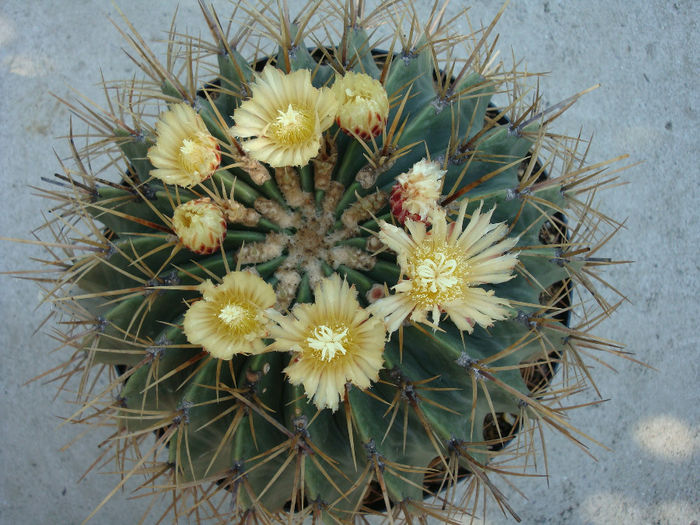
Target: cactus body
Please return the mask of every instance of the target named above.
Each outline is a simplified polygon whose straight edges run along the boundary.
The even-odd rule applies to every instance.
[[[344,30],[337,43],[320,39],[323,49],[307,49],[306,17],[291,22],[281,15],[261,27],[278,27],[279,50],[271,61],[283,74],[308,69],[315,88],[329,87],[346,72],[364,73],[379,82],[389,96],[388,118],[370,115],[371,131],[339,130],[337,123],[324,132],[319,150],[305,165],[276,167],[255,161],[231,131],[234,113],[248,98],[265,61],[240,55],[241,39],[226,37],[212,12],[202,7],[213,34],[213,59],[204,49],[185,58],[185,65],[212,63],[217,73],[189,84],[166,67],[144,66],[151,79],[126,89],[143,110],[125,116],[123,109],[97,117],[73,107],[105,140],[88,152],[75,152],[76,168],[64,177],[70,190],[58,197],[67,217],[77,218],[90,232],[76,244],[91,247],[91,251],[71,251],[61,277],[64,310],[83,330],[65,334],[76,351],[67,370],[85,372],[80,395],[93,401],[72,418],[78,422],[102,404],[101,416],[115,422],[124,443],[156,441],[152,449],[160,469],[141,460],[134,470],[158,471],[152,487],[168,485],[183,496],[174,507],[175,512],[195,516],[282,519],[312,514],[327,521],[351,521],[359,515],[383,511],[397,518],[468,512],[473,508],[453,496],[452,485],[465,478],[473,498],[483,489],[506,501],[489,480],[489,462],[504,452],[516,457],[530,452],[537,425],[549,425],[576,436],[554,406],[576,389],[581,378],[580,344],[605,349],[586,329],[594,312],[578,326],[569,322],[573,284],[582,283],[596,298],[592,305],[605,315],[611,308],[589,284],[597,261],[581,257],[603,240],[587,198],[605,169],[586,166],[576,140],[549,134],[549,121],[562,107],[547,110],[518,98],[503,107],[489,106],[496,92],[518,93],[518,77],[490,64],[492,49],[476,39],[468,45],[472,58],[465,67],[442,57],[447,42],[457,42],[435,12],[424,29],[415,18],[410,22],[414,36],[388,52],[376,52],[364,14],[352,3],[340,14]],[[202,297],[200,283],[209,279],[216,283],[235,270],[251,272],[272,286],[280,315],[315,300],[314,289],[335,273],[354,286],[360,307],[370,308],[405,277],[396,253],[381,242],[380,229],[412,219],[431,224],[430,217],[401,212],[396,179],[427,158],[443,172],[438,203],[451,223],[466,201],[466,218],[496,207],[490,222],[505,224],[519,260],[510,280],[483,286],[507,302],[507,318],[461,331],[444,311],[438,327],[408,320],[385,341],[380,379],[364,390],[348,383],[337,411],[316,408],[301,386],[289,383],[283,371],[295,357],[284,351],[238,354],[227,360],[213,358],[204,347],[191,343],[183,330],[183,316]],[[196,111],[210,136],[205,162],[220,155],[221,165],[203,181],[177,186],[152,177],[159,131],[152,116],[183,102]],[[219,207],[228,224],[224,238],[198,248],[188,245],[172,230],[175,207],[200,199]],[[84,158],[119,158],[107,171],[121,170],[117,177],[89,173]],[[90,387],[90,374],[98,369],[111,376],[110,388],[100,393]],[[564,366],[568,380],[552,395],[545,393],[555,371]],[[143,57],[150,53],[137,43]]]

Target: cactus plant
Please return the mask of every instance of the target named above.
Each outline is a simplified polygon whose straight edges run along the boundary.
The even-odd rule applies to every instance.
[[[594,196],[616,178],[606,163],[586,164],[586,141],[551,132],[551,123],[584,92],[548,108],[523,83],[529,76],[496,61],[491,39],[495,22],[470,36],[454,34],[437,1],[423,24],[410,2],[384,2],[369,14],[361,2],[313,2],[292,20],[285,5],[238,6],[251,19],[230,35],[213,9],[200,2],[212,40],[183,36],[172,29],[166,60],[162,63],[129,23],[125,32],[145,79],[104,84],[109,103],[102,110],[86,101],[64,101],[89,129],[87,144],[80,149],[71,136],[72,162],[42,194],[53,203],[44,246],[56,269],[45,294],[66,320],[59,336],[72,355],[55,373],[66,382],[76,375],[80,407],[68,421],[117,425],[106,450],[124,472],[118,487],[145,473],[144,491],[175,494],[172,512],[197,520],[303,520],[306,516],[345,523],[373,513],[406,520],[474,514],[487,493],[516,517],[517,513],[490,479],[509,470],[495,465],[534,454],[541,427],[557,429],[578,444],[591,438],[568,423],[561,407],[591,378],[585,362],[601,351],[622,355],[619,346],[589,332],[618,306],[596,290],[598,268],[612,262],[594,255],[620,225],[596,210]],[[319,16],[342,27],[335,41],[314,22]],[[255,35],[278,46],[274,52],[263,45],[246,56],[246,46]],[[378,50],[377,26],[389,31],[388,50]],[[507,100],[495,106],[494,95],[506,93]]]

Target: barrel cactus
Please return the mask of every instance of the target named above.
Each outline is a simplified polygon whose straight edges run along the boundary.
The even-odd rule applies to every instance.
[[[75,375],[81,406],[68,421],[117,425],[105,449],[125,470],[118,487],[145,473],[142,489],[158,496],[173,491],[171,511],[194,520],[299,521],[308,517],[346,523],[371,514],[409,522],[431,516],[446,520],[475,512],[488,493],[515,516],[517,512],[490,479],[507,471],[496,462],[529,463],[543,426],[559,430],[578,444],[590,437],[567,422],[562,407],[590,378],[585,361],[599,351],[622,352],[589,332],[616,307],[596,291],[597,269],[611,261],[595,256],[618,224],[595,210],[597,190],[613,180],[606,162],[587,165],[585,141],[550,132],[550,123],[581,94],[548,108],[541,107],[539,93],[522,85],[527,76],[498,62],[491,41],[494,23],[468,37],[453,32],[438,4],[421,20],[410,2],[386,2],[370,13],[354,0],[341,3],[313,1],[293,20],[285,6],[238,7],[251,18],[230,35],[213,9],[200,2],[212,39],[188,38],[172,30],[166,58],[162,62],[128,23],[126,34],[145,78],[105,84],[108,101],[101,109],[86,102],[65,102],[89,130],[85,146],[70,140],[73,157],[42,194],[53,201],[45,247],[58,271],[45,295],[65,318],[59,329],[62,347],[73,352],[57,373],[65,382]],[[340,27],[336,40],[317,23]],[[254,53],[244,55],[254,36],[262,38]],[[506,93],[508,99],[496,106],[493,96]]]

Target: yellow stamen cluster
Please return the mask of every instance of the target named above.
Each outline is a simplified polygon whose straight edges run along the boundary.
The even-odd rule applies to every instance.
[[[469,273],[469,268],[456,251],[444,246],[434,247],[419,246],[412,255],[406,266],[406,273],[413,275],[413,284],[410,294],[420,308],[428,308],[435,304],[445,304],[457,298],[460,293],[460,284],[467,280]]]
[[[266,130],[267,135],[273,139],[281,143],[294,144],[299,144],[308,140],[314,132],[314,122],[312,112],[309,108],[295,107],[290,103],[286,110],[278,110],[278,115],[273,122],[269,124]]]
[[[344,355],[348,352],[345,347],[348,343],[347,338],[348,328],[339,325],[335,327],[335,330],[325,325],[321,325],[313,330],[312,335],[306,339],[309,348],[318,352],[317,357],[324,361],[330,362],[335,358],[336,354]]]

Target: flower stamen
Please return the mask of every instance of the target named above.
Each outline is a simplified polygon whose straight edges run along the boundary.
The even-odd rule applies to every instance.
[[[320,360],[329,362],[333,360],[338,352],[344,356],[347,351],[345,347],[347,344],[347,337],[348,331],[347,327],[340,329],[335,329],[322,325],[315,328],[312,333],[312,336],[307,338],[306,340],[310,348],[321,353]]]
[[[220,319],[232,328],[234,328],[246,320],[250,317],[250,312],[245,308],[238,304],[232,303],[228,303],[219,311],[218,318]]]
[[[289,103],[286,110],[277,109],[278,115],[269,126],[266,134],[271,138],[284,144],[293,145],[307,141],[314,132],[314,124],[311,112],[304,108]]]
[[[442,253],[436,253],[433,259],[428,259],[424,261],[417,267],[416,274],[416,282],[422,287],[427,287],[432,294],[440,294],[448,290],[457,284],[459,280],[455,274],[457,264],[454,259],[449,259]]]

